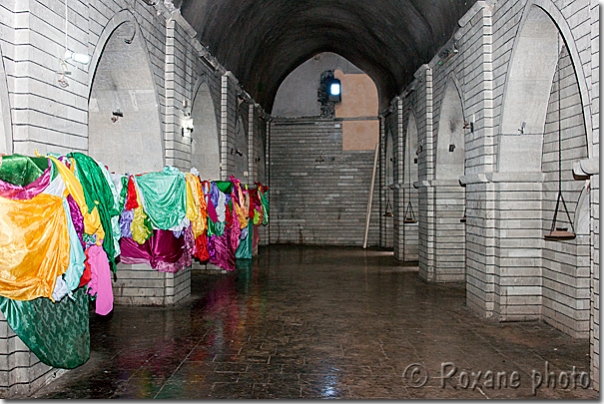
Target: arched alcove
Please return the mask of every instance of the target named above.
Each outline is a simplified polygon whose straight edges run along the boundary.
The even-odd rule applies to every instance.
[[[458,180],[464,173],[464,167],[465,149],[463,123],[463,110],[460,96],[452,80],[449,80],[446,85],[443,99],[441,105],[438,126],[435,175],[437,180],[444,179]]]
[[[541,168],[543,174],[542,207],[542,234],[550,233],[554,215],[556,219],[555,228],[566,229],[575,233],[577,237],[571,240],[544,240],[542,252],[542,271],[544,279],[542,283],[543,320],[568,333],[574,337],[589,337],[589,286],[584,279],[589,273],[590,218],[589,207],[589,194],[586,190],[586,181],[576,181],[572,174],[572,166],[575,161],[587,158],[588,153],[586,132],[579,88],[575,70],[569,52],[560,40],[560,54],[552,80],[544,127]],[[556,211],[559,189],[565,203],[560,202]],[[569,219],[564,204],[568,210]]]
[[[516,39],[506,82],[502,112],[500,135],[498,145],[497,172],[533,172],[541,170],[541,158],[542,136],[552,81],[558,57],[558,31],[552,20],[541,8],[532,6]]]
[[[137,25],[133,20],[121,22],[109,35],[105,34],[100,37],[108,37],[106,43],[97,45],[103,47],[96,66],[93,65],[94,77],[92,81],[89,102],[89,155],[107,165],[111,171],[119,173],[136,173],[161,170],[164,165],[163,139],[153,74],[144,40]],[[109,23],[106,29],[112,29],[115,24]],[[120,14],[119,18],[123,20],[124,16]]]
[[[393,134],[389,124],[386,127],[386,132],[385,159],[386,157],[385,166],[385,185],[389,186],[394,184],[394,167],[395,155]]]
[[[242,114],[239,114],[235,128],[235,139],[234,148],[230,151],[233,157],[234,163],[234,168],[233,175],[244,183],[248,182],[248,160],[248,135],[247,126]]]
[[[419,215],[419,190],[412,185],[418,181],[418,160],[416,152],[418,145],[418,132],[416,119],[413,112],[410,109],[407,114],[408,115],[404,140],[403,176],[402,177],[403,201],[402,224],[403,228],[403,244],[402,248],[403,254],[402,259],[407,262],[419,260],[419,229],[418,225]]]
[[[193,120],[194,128],[192,135],[192,139],[191,166],[197,168],[201,178],[206,179],[218,180],[220,177],[220,155],[219,138],[214,103],[207,83],[202,81],[193,99],[191,115]]]
[[[418,142],[418,131],[415,116],[410,110],[407,126],[405,141],[404,173],[403,180],[406,187],[413,188],[413,183],[418,181],[418,162],[416,153]]]

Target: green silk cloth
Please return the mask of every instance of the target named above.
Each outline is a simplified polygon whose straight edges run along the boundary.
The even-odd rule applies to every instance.
[[[114,194],[103,172],[98,164],[93,158],[78,152],[71,152],[66,157],[73,158],[76,162],[76,170],[75,174],[82,185],[89,212],[96,206],[98,210],[102,226],[105,232],[105,239],[103,243],[103,248],[108,256],[110,267],[114,273],[116,269],[115,259],[116,255],[112,217],[120,215],[114,200]]]
[[[0,296],[0,309],[6,318],[9,325],[18,336],[43,363],[53,367],[71,369],[83,364],[90,358],[90,342],[88,298],[82,287],[73,292],[74,300],[66,296],[59,302],[54,303],[48,298],[39,298],[29,301],[17,301]]]
[[[263,209],[263,220],[262,225],[267,225],[269,221],[269,212],[268,193],[268,189],[267,191],[260,193],[259,192],[261,204]]]
[[[145,213],[147,214],[152,224],[154,229],[169,230],[180,225],[186,216],[186,186],[185,175],[179,170],[173,167],[167,166],[160,172],[152,172],[137,176],[135,179],[139,189],[142,194],[142,201]]]
[[[30,184],[41,176],[45,170],[49,167],[48,158],[44,157],[35,157],[25,156],[17,154],[2,156],[0,167],[0,180],[16,185],[25,186]]]
[[[233,183],[230,181],[214,181],[214,182],[219,190],[226,194],[230,194],[233,187]]]

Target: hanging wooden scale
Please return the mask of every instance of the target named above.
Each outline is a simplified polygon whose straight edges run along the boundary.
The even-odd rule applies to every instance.
[[[417,221],[415,217],[411,202],[410,200],[407,206],[405,213],[403,222],[406,223],[416,223]]]
[[[557,66],[558,82],[558,159],[558,192],[556,205],[550,231],[549,233],[544,235],[544,239],[552,241],[561,240],[569,240],[573,239],[577,236],[574,231],[574,227],[563,196],[561,186],[562,163],[561,154],[561,110],[560,95],[561,91],[560,82],[560,59],[559,57]],[[561,200],[572,230],[569,232],[567,227],[556,227],[556,222],[560,204]],[[560,45],[558,48],[561,54]]]

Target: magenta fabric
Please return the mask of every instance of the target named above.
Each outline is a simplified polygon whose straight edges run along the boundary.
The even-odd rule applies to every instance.
[[[218,216],[216,211],[215,206],[211,199],[212,198],[208,198],[207,207],[207,213],[209,217],[212,222],[217,223],[218,221]]]
[[[160,272],[166,272],[175,273],[191,265],[191,256],[188,254],[182,254],[180,259],[175,263],[171,263],[160,261],[158,260],[156,269]]]
[[[234,208],[231,211],[232,222],[231,223],[231,228],[229,232],[229,237],[230,245],[232,252],[236,251],[239,245],[240,241],[240,233],[241,235],[240,222],[238,216]]]
[[[231,230],[227,228],[222,236],[211,236],[208,245],[208,249],[210,253],[210,258],[209,262],[220,267],[221,268],[228,271],[235,271],[235,255],[229,244],[230,242],[229,238]]]
[[[168,263],[175,263],[179,261],[185,250],[184,237],[176,238],[171,230],[153,230],[151,237],[144,243],[140,245],[131,238],[120,238],[121,255],[120,259],[122,263],[127,264],[147,263],[156,270],[159,262]]]
[[[68,203],[71,218],[73,223],[81,245],[85,250],[86,244],[83,239],[84,229],[84,219],[80,209],[72,195],[68,194],[66,199]]]
[[[102,246],[93,245],[86,251],[87,259],[90,265],[91,271],[91,278],[88,284],[88,294],[93,296],[96,295],[96,305],[95,312],[100,315],[107,315],[112,311],[114,299],[113,295],[111,279],[111,273],[107,256]]]
[[[10,199],[19,200],[27,200],[31,199],[45,190],[49,186],[51,179],[51,162],[49,158],[48,163],[49,165],[40,177],[31,183],[25,186],[16,185],[0,180],[0,196]]]

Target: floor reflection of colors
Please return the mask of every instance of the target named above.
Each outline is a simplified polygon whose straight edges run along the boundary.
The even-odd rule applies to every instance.
[[[532,369],[542,370],[546,360],[556,374],[576,367],[578,373],[589,369],[589,341],[573,339],[543,323],[497,323],[478,318],[465,309],[465,291],[462,285],[431,285],[418,280],[416,267],[402,266],[387,252],[345,248],[273,246],[263,249],[253,261],[239,263],[235,272],[224,274],[194,271],[192,275],[192,300],[178,307],[117,307],[108,318],[91,317],[91,359],[83,366],[68,373],[34,394],[33,398],[160,398],[183,399],[223,398],[393,398],[594,398],[598,395],[593,390],[540,388],[534,397],[529,383]],[[519,388],[488,389],[441,388],[438,373],[443,362],[453,362],[460,371],[518,371],[522,382]],[[415,389],[402,375],[411,364],[420,364],[430,373],[425,385]]]

